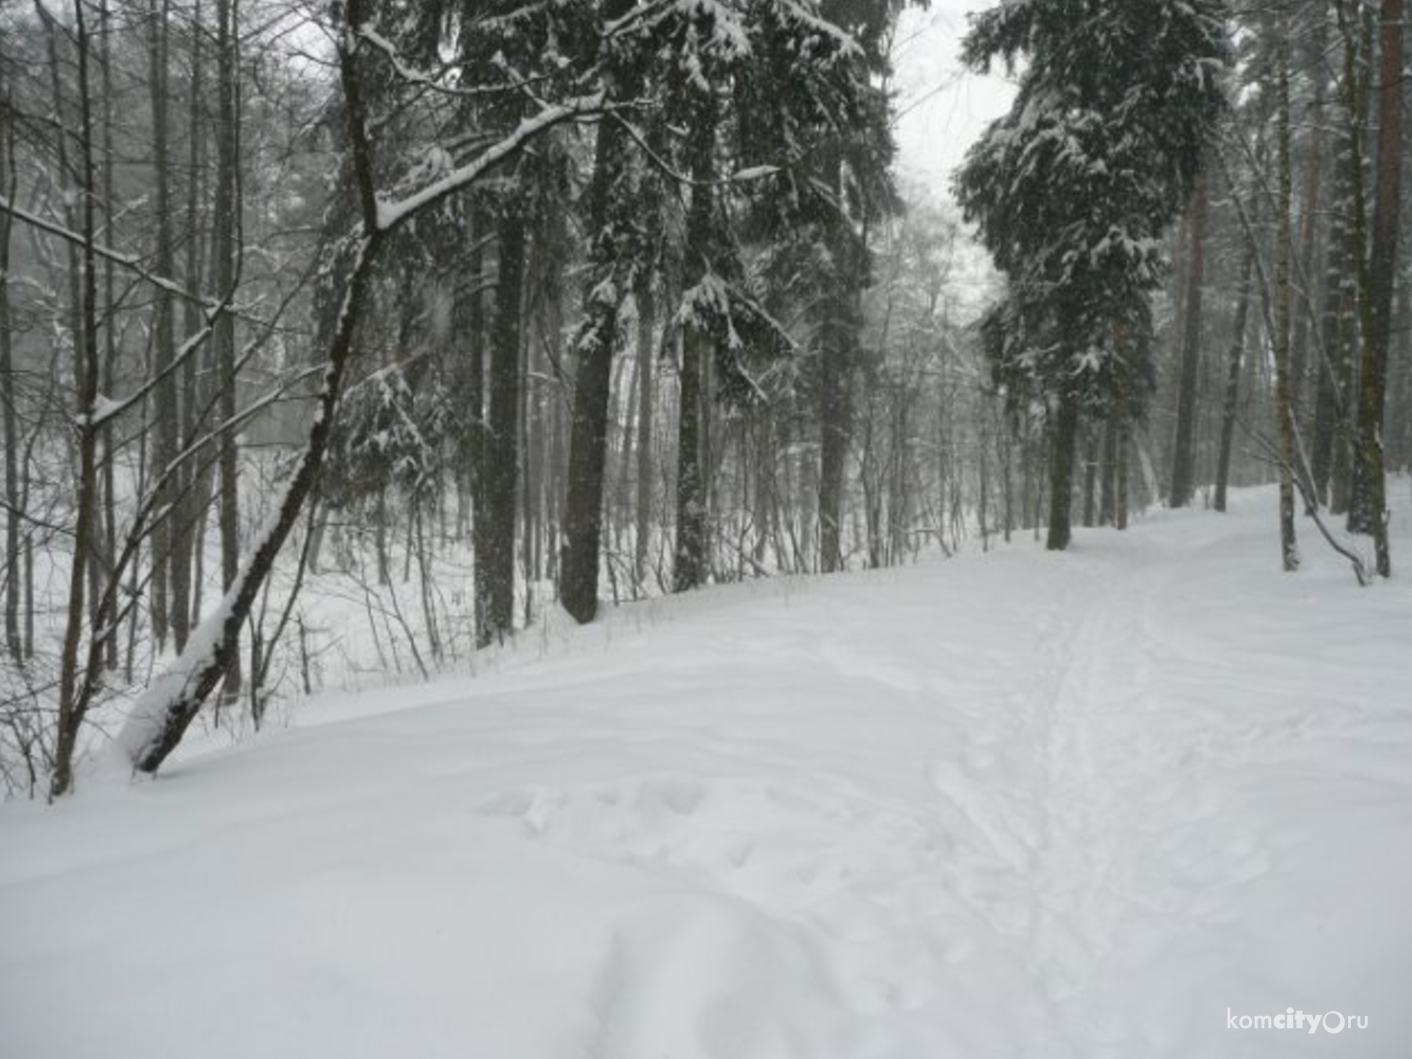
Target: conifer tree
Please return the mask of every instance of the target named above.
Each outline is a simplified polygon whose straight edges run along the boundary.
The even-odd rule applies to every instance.
[[[967,65],[982,71],[999,59],[1012,66],[1024,60],[1015,104],[972,147],[955,185],[964,211],[1007,279],[1011,308],[991,321],[1010,334],[995,347],[1011,349],[1047,398],[1050,406],[1051,498],[1048,546],[1056,551],[1068,546],[1070,491],[1081,403],[1133,368],[1113,371],[1114,349],[1106,340],[1116,323],[1140,316],[1163,271],[1159,239],[1185,199],[1199,170],[1202,150],[1224,105],[1222,82],[1229,53],[1222,0],[1196,0],[1179,6],[1159,0],[1022,0],[993,7],[977,17],[964,44]]]

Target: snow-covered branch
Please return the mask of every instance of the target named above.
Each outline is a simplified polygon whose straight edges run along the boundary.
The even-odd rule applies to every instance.
[[[411,84],[423,87],[440,94],[461,98],[484,98],[523,90],[547,80],[545,76],[529,78],[517,81],[491,85],[461,86],[447,83],[435,76],[419,70],[409,64],[400,54],[395,44],[379,33],[369,25],[365,25],[357,31],[357,37],[384,55],[400,78]]]
[[[417,213],[472,184],[495,165],[516,153],[527,143],[554,127],[565,123],[600,116],[605,110],[603,93],[599,92],[547,107],[535,115],[522,121],[514,130],[470,161],[457,167],[401,200],[391,201],[379,197],[376,211],[377,231],[391,232]]]

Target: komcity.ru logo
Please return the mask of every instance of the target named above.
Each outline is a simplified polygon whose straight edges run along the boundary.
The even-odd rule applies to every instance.
[[[1337,1011],[1331,1011],[1321,1014],[1307,1014],[1290,1007],[1283,1013],[1273,1015],[1235,1015],[1227,1008],[1227,1028],[1240,1030],[1261,1029],[1288,1030],[1300,1028],[1311,1035],[1321,1031],[1337,1035],[1346,1028],[1366,1029],[1368,1025],[1368,1016],[1345,1015]]]

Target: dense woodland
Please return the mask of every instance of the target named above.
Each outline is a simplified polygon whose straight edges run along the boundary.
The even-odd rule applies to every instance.
[[[139,769],[155,771],[192,723],[258,728],[272,705],[367,672],[421,674],[469,662],[557,607],[586,623],[604,606],[736,580],[894,565],[1032,534],[1063,550],[1075,524],[1123,528],[1149,504],[1225,506],[1228,485],[1280,481],[1280,563],[1297,570],[1300,548],[1338,548],[1361,583],[1389,574],[1385,490],[1412,461],[1412,274],[1398,239],[1407,147],[1403,0],[1228,3],[1223,0],[1020,0],[975,16],[962,49],[968,67],[1010,71],[1015,105],[979,139],[951,187],[908,187],[895,176],[890,55],[901,9],[893,0],[564,0],[554,3],[351,0],[316,9],[268,0],[5,0],[0,6],[0,400],[4,451],[0,765],[11,793],[68,792],[78,754],[114,738]]]

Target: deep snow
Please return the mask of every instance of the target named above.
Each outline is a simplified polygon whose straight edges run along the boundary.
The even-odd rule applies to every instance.
[[[1280,575],[1271,492],[1238,493],[1235,513],[1160,512],[1126,533],[1081,530],[1071,553],[1049,555],[1028,542],[940,564],[807,581],[780,580],[622,609],[590,630],[526,634],[552,644],[544,659],[483,677],[315,701],[297,716],[301,727],[183,756],[155,782],[90,775],[80,796],[51,809],[20,803],[0,808],[0,1054],[9,1059],[481,1057],[500,1059],[944,1059],[950,1057],[1408,1056],[1412,1042],[1412,596],[1407,578],[1363,591],[1304,525],[1306,571]],[[1276,1013],[1366,1015],[1368,1029],[1227,1029],[1227,1017]]]

